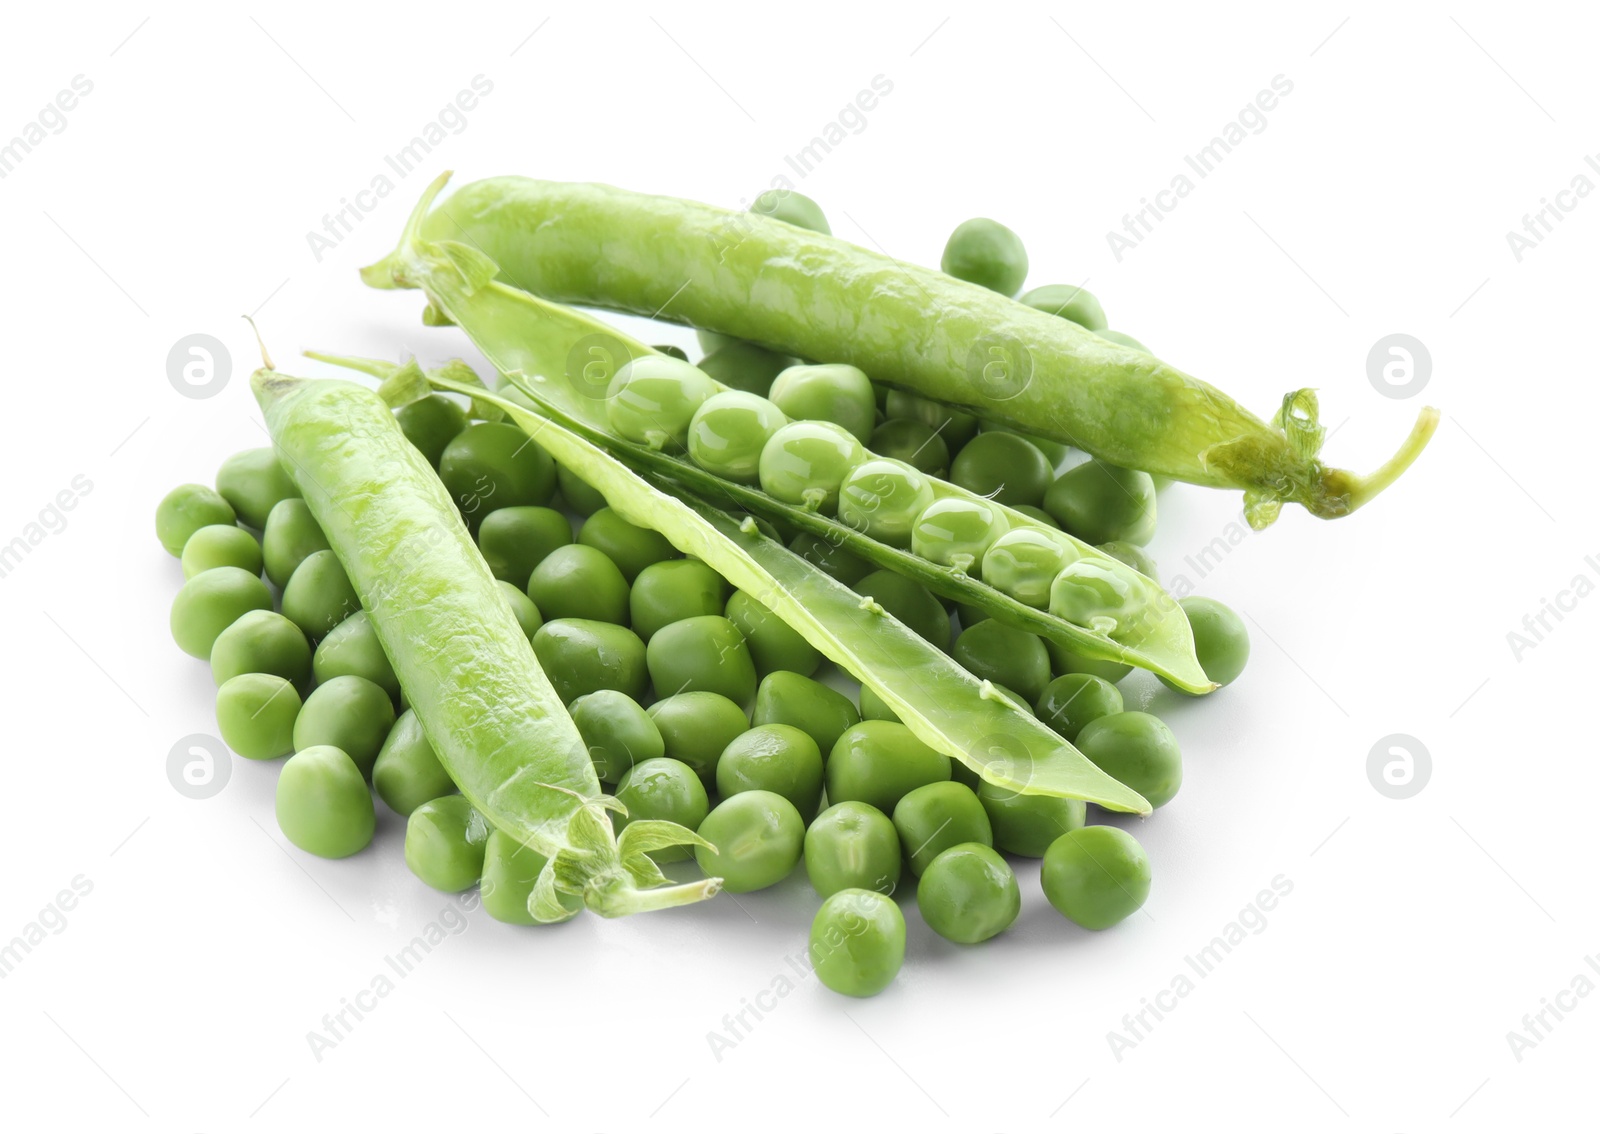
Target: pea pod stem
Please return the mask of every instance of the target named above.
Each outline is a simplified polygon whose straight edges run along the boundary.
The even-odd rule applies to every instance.
[[[1266,423],[1219,390],[1142,351],[1107,341],[1082,327],[975,285],[764,216],[604,186],[501,177],[470,183],[428,212],[448,173],[428,188],[410,231],[422,240],[475,252],[493,263],[502,279],[549,300],[661,317],[749,340],[798,356],[855,364],[878,381],[1077,447],[1114,464],[1197,484],[1246,490],[1246,516],[1254,527],[1270,525],[1284,503],[1297,502],[1322,519],[1343,516],[1369,502],[1404,470],[1427,440],[1429,408],[1397,458],[1365,477],[1324,465],[1312,398],[1310,430]],[[418,286],[406,275],[413,262],[404,240],[392,255],[362,271],[374,287]],[[1318,445],[1302,444],[1314,430]]]

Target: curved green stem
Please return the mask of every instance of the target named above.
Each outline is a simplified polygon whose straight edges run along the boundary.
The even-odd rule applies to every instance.
[[[1313,514],[1326,519],[1336,518],[1350,513],[1366,504],[1396,481],[1420,455],[1434,434],[1441,419],[1440,411],[1434,407],[1423,407],[1411,431],[1397,452],[1379,468],[1364,476],[1339,469],[1327,470],[1322,481],[1328,497],[1321,503],[1325,506],[1313,509]]]

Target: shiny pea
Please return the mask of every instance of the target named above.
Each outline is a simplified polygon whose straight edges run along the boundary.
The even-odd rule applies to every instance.
[[[407,865],[416,877],[435,889],[447,892],[459,892],[476,885],[483,876],[486,848],[491,826],[463,795],[446,795],[423,804],[408,815],[403,854]]]
[[[694,853],[699,866],[708,877],[722,877],[724,888],[733,893],[749,892],[773,885],[788,875],[799,863],[806,826],[795,806],[781,795],[765,790],[750,790],[728,797],[710,811],[696,831],[716,849],[696,845]]]
[[[934,490],[928,478],[910,464],[885,458],[872,458],[864,461],[853,469],[841,485],[837,509],[839,521],[893,547],[906,548],[911,545],[913,524],[934,501]]]
[[[714,784],[717,765],[723,750],[750,727],[751,721],[741,705],[718,693],[696,691],[670,695],[655,702],[648,711],[662,738],[666,757],[687,765],[704,781]]]
[[[1008,853],[1028,857],[1042,857],[1048,848],[1060,835],[1083,826],[1087,808],[1082,800],[1017,792],[1011,788],[980,781],[975,791],[990,821],[995,848]]]
[[[569,713],[587,747],[601,783],[614,784],[633,766],[646,760],[661,758],[665,755],[665,742],[655,722],[640,704],[627,694],[614,690],[599,690],[578,698],[569,705]]]
[[[832,747],[826,763],[825,778],[828,800],[833,803],[855,800],[868,803],[890,814],[902,797],[915,788],[951,779],[951,762],[948,757],[920,741],[902,724],[883,721],[862,721],[845,730]]]
[[[555,550],[573,543],[571,523],[566,516],[552,508],[534,505],[495,508],[484,517],[477,532],[479,549],[495,578],[524,587],[536,567]]]
[[[821,664],[822,656],[800,633],[789,626],[747,592],[735,591],[725,605],[724,614],[740,631],[745,639],[758,675],[762,677],[777,671],[787,671],[810,677]]]
[[[627,809],[627,814],[616,816],[615,821],[619,832],[634,820],[660,820],[674,822],[693,831],[702,824],[710,810],[708,796],[700,778],[690,766],[672,758],[653,758],[638,763],[624,773],[617,789],[617,798]],[[649,852],[657,863],[681,861],[690,857],[686,846],[672,846]]]
[[[841,994],[862,997],[877,995],[892,983],[904,961],[906,927],[902,912],[892,899],[874,890],[845,889],[826,898],[812,923],[808,949],[814,972],[826,987]]]
[[[1122,694],[1111,682],[1090,673],[1064,673],[1047,684],[1037,702],[1038,717],[1070,742],[1075,741],[1081,729],[1091,721],[1123,711],[1124,705]]]
[[[535,634],[532,643],[536,657],[559,697],[566,704],[598,689],[616,689],[636,699],[642,697],[648,685],[645,644],[629,629],[618,624],[581,619],[554,619],[545,622]]]
[[[981,570],[983,582],[1029,606],[1039,609],[1048,608],[1051,588],[1056,578],[1075,553],[1049,534],[1023,527],[1004,532],[984,553]]]
[[[1005,530],[1005,522],[996,507],[982,501],[956,497],[937,500],[920,514],[913,525],[911,546],[914,553],[937,564],[966,572],[981,564],[984,554]]]
[[[242,523],[258,530],[262,530],[273,507],[283,499],[302,496],[299,490],[271,448],[258,448],[237,453],[225,460],[217,473],[216,486],[218,493],[230,504]]]
[[[860,720],[855,705],[842,693],[809,677],[790,671],[773,671],[763,678],[757,691],[752,721],[755,725],[783,724],[798,728],[812,738],[822,754],[830,752],[842,733]]]
[[[795,421],[777,430],[763,447],[758,467],[762,490],[783,502],[812,510],[831,514],[836,507],[840,487],[851,471],[866,458],[860,442],[846,430],[829,422]]]
[[[302,749],[288,759],[279,774],[275,794],[275,812],[280,829],[294,846],[324,858],[342,858],[355,854],[370,844],[377,824],[371,793],[360,770],[350,756],[336,747],[321,745]]]
[[[316,552],[330,549],[327,539],[303,498],[284,499],[274,506],[268,516],[262,538],[262,554],[267,577],[280,589],[285,587],[295,571],[306,558]]]
[[[690,424],[687,444],[690,457],[697,465],[719,477],[747,484],[759,483],[759,457],[767,441],[789,421],[783,411],[761,395],[739,390],[725,390],[710,397],[700,406]]]
[[[950,847],[964,843],[979,843],[986,846],[992,845],[993,837],[988,815],[972,789],[958,782],[933,782],[911,789],[894,806],[892,817],[913,874],[921,875],[938,855]]]
[[[612,429],[627,440],[653,448],[680,451],[686,446],[690,423],[701,404],[717,392],[715,382],[704,371],[683,361],[663,355],[646,355],[629,361],[618,370],[606,391],[606,412]]]
[[[191,578],[203,571],[220,566],[233,566],[259,576],[262,569],[262,554],[260,544],[249,532],[233,524],[207,526],[196,531],[184,546],[181,558],[181,566],[186,579]]]
[[[891,895],[899,883],[902,871],[902,855],[898,833],[889,817],[875,807],[859,800],[833,804],[812,822],[805,835],[803,853],[808,878],[818,894],[824,899],[844,889],[859,888]]]
[[[834,423],[848,431],[860,442],[866,443],[872,435],[876,414],[876,400],[871,382],[862,370],[847,364],[795,365],[780,373],[773,382],[769,396],[772,403],[791,421],[822,421]]]
[[[922,873],[917,890],[918,907],[926,923],[939,935],[958,944],[974,944],[990,939],[1010,927],[1020,912],[1021,900],[1017,878],[1007,863],[989,846],[974,842],[952,845],[933,858]]]
[[[424,803],[456,791],[456,785],[441,764],[414,711],[408,709],[398,717],[381,746],[372,771],[372,782],[377,795],[397,814],[408,816]]]

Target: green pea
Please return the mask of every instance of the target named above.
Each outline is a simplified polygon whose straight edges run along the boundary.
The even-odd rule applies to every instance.
[[[780,373],[771,385],[770,400],[792,421],[824,421],[839,425],[864,444],[872,436],[877,410],[875,396],[871,382],[862,370],[847,364],[794,365]]]
[[[710,810],[708,795],[699,775],[687,764],[672,758],[652,758],[638,763],[624,773],[615,796],[628,810],[626,816],[615,816],[615,822],[620,833],[632,820],[661,820],[673,822],[693,830],[702,824]],[[673,846],[649,852],[657,863],[681,861],[689,857],[688,846]]]
[[[258,530],[262,530],[273,507],[281,500],[302,495],[271,448],[258,448],[237,453],[225,460],[217,473],[216,486],[218,493],[230,504],[242,523]]]
[[[333,746],[346,753],[366,778],[370,776],[378,754],[395,722],[395,711],[390,697],[382,688],[364,678],[340,675],[316,687],[306,699],[294,724],[293,739],[295,751],[321,745]]]
[[[1149,713],[1126,711],[1097,718],[1087,723],[1079,732],[1074,744],[1085,756],[1110,775],[1144,796],[1154,809],[1161,807],[1176,795],[1182,783],[1182,762],[1178,742],[1166,724]]]
[[[173,489],[158,503],[155,520],[156,533],[163,547],[174,557],[179,557],[190,537],[203,527],[235,523],[236,515],[232,506],[218,493],[205,485],[185,484]]]
[[[900,723],[900,718],[877,693],[869,687],[863,685],[860,691],[860,712],[862,720],[879,720]]]
[[[441,455],[438,467],[439,476],[460,510],[469,529],[475,534],[484,518],[492,512],[509,507],[546,505],[554,492],[556,481],[554,462],[548,454],[517,426],[501,422],[481,422],[471,425],[448,442]]]
[[[1033,288],[1018,297],[1019,302],[1034,309],[1069,320],[1091,331],[1102,331],[1108,326],[1101,304],[1095,296],[1082,288],[1070,285],[1053,284]]]
[[[1150,860],[1133,836],[1110,826],[1086,826],[1060,836],[1046,851],[1041,871],[1041,886],[1051,905],[1061,914],[1084,928],[1100,931],[1118,923],[1143,906],[1151,887]]]
[[[725,607],[726,586],[720,575],[698,560],[678,559],[651,564],[640,573],[630,594],[630,610],[633,628],[648,643],[657,632],[667,626],[685,619],[709,615],[720,615]]]
[[[602,507],[590,516],[579,531],[578,542],[603,552],[612,559],[627,581],[632,584],[645,569],[659,562],[681,559],[682,555],[660,532],[632,524],[610,507]]]
[[[404,858],[412,873],[427,885],[441,891],[459,892],[478,884],[483,874],[487,840],[492,829],[486,818],[462,795],[447,795],[424,803],[411,812],[407,820],[404,844]]]
[[[690,424],[687,445],[690,458],[703,469],[725,479],[747,484],[758,484],[760,454],[770,437],[789,422],[784,412],[765,397],[742,390],[725,390],[710,397],[700,406]]]
[[[538,851],[519,842],[515,837],[497,829],[491,829],[486,843],[480,890],[480,897],[484,910],[498,922],[516,925],[537,924],[529,911],[530,898],[547,861]]]
[[[377,824],[371,793],[360,770],[348,755],[336,747],[323,745],[302,749],[288,759],[280,772],[275,792],[275,812],[280,829],[293,845],[309,853],[326,858],[344,858],[355,854],[370,844]]]
[[[901,798],[914,789],[951,779],[951,760],[919,740],[904,725],[885,721],[862,721],[845,730],[832,747],[825,766],[825,780],[828,799],[832,803],[854,800],[868,803],[886,813],[891,813]]]
[[[992,826],[994,846],[1003,852],[1029,857],[1042,857],[1050,845],[1061,835],[1084,825],[1086,808],[1082,800],[1022,793],[981,780],[975,790]]]
[[[442,455],[449,442],[469,427],[466,412],[459,404],[440,394],[434,394],[402,407],[396,411],[396,420],[405,436],[436,469],[439,465]]]
[[[726,339],[713,347],[699,362],[699,368],[714,381],[732,389],[765,396],[777,375],[799,360],[791,356],[771,351],[752,343],[731,339]],[[702,337],[703,347],[707,345]]]
[[[923,872],[917,888],[918,908],[928,926],[945,939],[961,944],[976,944],[998,935],[1013,924],[1021,909],[1020,889],[1015,875],[1003,858],[987,845],[970,842],[951,846],[934,858]]]
[[[1059,676],[1071,673],[1081,673],[1098,677],[1111,684],[1117,683],[1129,674],[1133,667],[1124,663],[1086,657],[1075,653],[1047,639],[1045,645],[1051,660],[1052,671]]]
[[[681,450],[686,446],[690,422],[702,403],[717,392],[716,383],[704,371],[678,359],[659,355],[647,355],[625,362],[608,386],[606,408],[611,428],[626,440],[655,449]]]
[[[497,587],[506,601],[524,634],[530,641],[543,624],[543,616],[531,599],[513,583],[497,579]]]
[[[1196,656],[1208,678],[1219,685],[1231,684],[1243,671],[1250,655],[1250,643],[1248,631],[1242,619],[1230,608],[1216,600],[1197,596],[1190,596],[1179,600],[1193,631]],[[1162,679],[1171,688],[1178,688]]]
[[[769,189],[760,194],[750,208],[750,212],[762,214],[798,227],[831,236],[831,229],[820,206],[812,199],[792,189]]]
[[[1142,548],[1124,541],[1110,541],[1097,547],[1100,551],[1154,580],[1158,580],[1157,565],[1152,556]]]
[[[1096,329],[1095,334],[1104,340],[1147,353],[1153,353],[1139,340],[1125,333],[1107,328]]]
[[[1051,584],[1049,608],[1050,612],[1070,622],[1107,634],[1114,632],[1122,623],[1135,601],[1133,588],[1125,577],[1103,563],[1085,559],[1069,563]]]
[[[818,894],[825,898],[846,889],[856,888],[891,894],[899,884],[902,870],[902,857],[898,833],[889,817],[875,807],[858,800],[833,804],[812,822],[805,835],[803,854],[809,880]]]
[[[982,560],[981,572],[984,583],[1035,609],[1047,609],[1053,583],[1074,553],[1046,533],[1023,527],[1003,533],[986,551]]]
[[[664,697],[650,707],[648,713],[661,735],[666,756],[688,766],[705,782],[714,784],[717,764],[721,754],[735,739],[750,727],[750,719],[741,705],[718,693],[693,691]]]
[[[823,775],[823,760],[818,745],[808,734],[795,727],[781,724],[755,726],[728,745],[716,764],[716,789],[724,797],[755,790],[772,791],[788,800],[803,818],[815,815],[821,798]]]
[[[892,818],[913,874],[920,876],[936,856],[948,848],[963,843],[979,843],[989,847],[993,841],[992,829],[986,812],[971,788],[956,782],[933,782],[911,789],[898,800],[893,809]]]
[[[277,503],[268,515],[262,538],[262,555],[267,577],[280,589],[285,587],[295,571],[307,557],[316,552],[330,549],[328,540],[303,499],[290,497]]]
[[[886,459],[902,461],[928,476],[944,478],[949,466],[949,449],[943,437],[921,421],[903,418],[885,421],[873,431],[867,449]]]
[[[1019,430],[1009,424],[985,421],[980,423],[980,433],[1001,432],[1015,435],[1024,439],[1040,451],[1052,471],[1051,477],[1053,481],[1054,470],[1067,456],[1072,449],[1069,445],[1055,440]]]
[[[252,610],[271,610],[271,594],[259,576],[237,567],[223,566],[202,572],[186,581],[175,597],[170,613],[169,624],[175,642],[184,652],[208,661],[214,642],[234,621]]]
[[[573,542],[571,523],[566,516],[552,508],[541,506],[518,506],[494,509],[484,516],[477,533],[478,546],[495,579],[525,586],[534,569],[556,550]]]
[[[835,543],[810,533],[802,532],[794,537],[789,546],[792,551],[847,586],[852,586],[873,571],[872,565]]]
[[[318,641],[349,616],[361,609],[360,601],[344,569],[332,550],[312,552],[298,566],[283,589],[281,608],[283,614],[296,624],[312,641]]]
[[[1014,510],[1026,516],[1045,527],[1056,530],[1060,530],[1060,526],[1052,516],[1039,507],[1028,505],[1019,505]]]
[[[703,328],[696,328],[695,334],[700,350],[703,354],[708,355],[718,350],[725,345],[738,341],[733,337]]]
[[[806,676],[813,674],[821,664],[822,656],[800,633],[790,627],[747,592],[736,590],[726,603],[724,614],[740,631],[744,637],[758,675],[762,677],[778,671],[787,671]]]
[[[555,549],[536,566],[527,583],[527,593],[544,617],[555,619],[582,619],[626,625],[629,619],[629,586],[621,571],[605,553],[584,544],[569,544]]]
[[[1097,544],[1119,541],[1142,546],[1150,541],[1155,531],[1157,515],[1155,487],[1148,473],[1120,468],[1094,458],[1066,471],[1047,490],[1043,506],[1067,532],[1088,543]]]
[[[1024,703],[1030,707],[1036,702],[1051,679],[1049,656],[1042,641],[1037,635],[1002,624],[989,618],[963,631],[952,648],[952,658],[975,677],[996,683],[1016,692]]]
[[[231,750],[248,759],[271,760],[290,754],[294,749],[292,738],[295,720],[301,706],[301,699],[291,683],[276,675],[253,673],[232,677],[217,688],[216,713],[221,737]]]
[[[907,391],[893,389],[887,394],[884,409],[885,417],[890,420],[909,419],[923,424],[942,438],[949,452],[956,452],[976,435],[978,427],[977,417]]]
[[[960,224],[949,238],[941,259],[941,269],[947,274],[1012,297],[1019,291],[1028,271],[1028,258],[1020,237],[1006,226],[987,218],[974,218]]]
[[[773,671],[763,678],[757,691],[752,720],[755,725],[782,724],[797,728],[811,737],[822,753],[830,752],[840,736],[860,719],[855,706],[847,696],[809,677],[790,671]]]
[[[918,516],[912,530],[912,550],[918,556],[962,572],[968,572],[981,563],[984,554],[1006,529],[1005,521],[996,507],[982,501],[956,497],[937,500]]]
[[[456,785],[443,767],[413,710],[407,709],[396,720],[382,744],[372,770],[372,782],[377,794],[392,811],[407,817],[424,803],[456,791]]]
[[[906,927],[900,908],[887,895],[864,889],[846,889],[827,897],[817,913],[810,932],[808,949],[814,970],[820,981],[833,992],[859,997],[875,996],[893,982],[904,960]]]
[[[713,808],[696,830],[715,850],[696,845],[694,853],[701,870],[709,877],[723,878],[723,888],[733,893],[749,892],[771,886],[789,875],[800,860],[805,829],[800,813],[788,799],[771,791],[751,790],[729,797]]]
[[[249,532],[233,524],[223,525],[209,525],[196,531],[185,545],[181,558],[182,569],[186,579],[191,578],[203,571],[220,566],[233,566],[259,576],[262,569],[262,556],[260,544]]]
[[[901,548],[911,547],[913,526],[918,517],[934,502],[934,490],[928,478],[909,464],[885,458],[871,458],[856,466],[841,485],[837,508],[838,518],[841,522],[882,542]]]
[[[1038,717],[1069,742],[1074,742],[1083,727],[1093,720],[1123,712],[1124,704],[1122,694],[1111,682],[1088,673],[1066,673],[1050,681],[1036,702]]]
[[[741,705],[748,704],[756,694],[757,680],[754,665],[742,635],[732,623],[721,615],[706,615],[682,619],[660,629],[651,638],[647,646],[647,663],[652,684],[658,695],[697,691],[717,692]]]
[[[581,619],[554,619],[544,623],[533,637],[533,646],[536,657],[560,699],[566,703],[599,689],[615,689],[637,699],[643,696],[648,684],[645,644],[629,628],[612,623]]]
[[[606,506],[605,497],[568,468],[557,465],[557,479],[561,498],[574,513],[587,516]]]
[[[983,432],[962,447],[952,464],[950,480],[958,486],[1007,506],[1040,505],[1053,479],[1053,468],[1042,452],[1030,441],[1016,434],[1005,432]]]
[[[665,742],[655,722],[640,704],[627,694],[614,690],[599,690],[578,698],[569,705],[570,716],[587,747],[601,783],[616,784],[632,766],[647,760],[665,756]]]
[[[382,688],[392,699],[398,699],[401,693],[399,681],[378,638],[375,626],[365,611],[358,611],[331,630],[318,646],[313,657],[313,671],[317,681],[324,683],[338,676],[349,675],[363,677]]]
[[[210,658],[214,682],[219,686],[234,676],[253,673],[273,674],[303,688],[311,676],[312,650],[302,631],[286,618],[266,608],[247,611],[218,635],[211,649]]]
[[[939,648],[948,650],[951,640],[951,626],[949,616],[937,598],[921,584],[889,570],[879,570],[869,574],[852,585],[858,593],[873,600],[889,614]]]
[[[763,448],[759,461],[759,477],[763,491],[784,502],[811,510],[832,513],[837,504],[839,489],[850,472],[866,458],[859,440],[843,428],[828,422],[812,421],[795,421],[777,430]]]

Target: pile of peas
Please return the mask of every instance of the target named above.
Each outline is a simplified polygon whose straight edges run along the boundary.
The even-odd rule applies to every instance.
[[[869,689],[855,701],[820,679],[822,655],[753,597],[609,508],[602,497],[508,423],[472,421],[457,403],[437,394],[396,412],[405,435],[439,472],[537,657],[587,744],[599,779],[628,809],[615,823],[663,818],[695,830],[718,849],[693,848],[699,868],[737,894],[776,885],[802,865],[820,901],[810,952],[821,982],[841,993],[872,996],[892,982],[903,960],[906,926],[894,893],[909,885],[925,923],[949,941],[974,945],[1007,929],[1020,912],[1020,888],[1005,855],[1041,858],[1044,895],[1061,914],[1087,929],[1106,929],[1141,908],[1150,887],[1149,861],[1135,839],[1116,827],[1086,825],[1085,803],[1000,790],[917,739]],[[240,757],[284,762],[275,797],[281,831],[303,851],[336,859],[363,851],[376,831],[375,796],[406,821],[405,862],[421,881],[443,891],[480,887],[484,909],[501,922],[533,924],[526,907],[544,858],[493,828],[457,791],[430,744],[336,555],[273,452],[260,448],[229,458],[211,487],[184,484],[159,503],[156,533],[185,573],[170,616],[175,642],[212,666],[219,732]],[[748,344],[722,341],[696,367],[667,354],[639,359],[617,374],[610,400],[611,425],[629,439],[683,453],[714,474],[756,485],[786,502],[835,514],[881,540],[976,574],[1033,606],[1053,605],[1067,568],[1054,545],[1019,531],[998,538],[992,508],[933,501],[927,478],[936,475],[1072,533],[1149,575],[1156,492],[1150,477],[1089,460],[1056,476],[1066,450],[1013,432],[978,430],[974,419],[899,391],[879,390],[854,366],[802,364]],[[1117,684],[1129,667],[1078,657],[964,607],[953,614],[926,588],[805,534],[790,547],[885,609],[1037,715],[1102,768],[1162,807],[1182,784],[1181,754],[1169,728],[1150,713],[1125,711]],[[1206,674],[1225,685],[1244,669],[1249,641],[1240,619],[1219,602],[1183,599]],[[1010,231],[984,220],[960,226],[946,251],[946,269],[1015,292],[1022,276],[1007,267]],[[1103,331],[1099,304],[1078,288],[1036,288],[1021,300]],[[690,857],[682,846],[652,853],[663,864]]]

